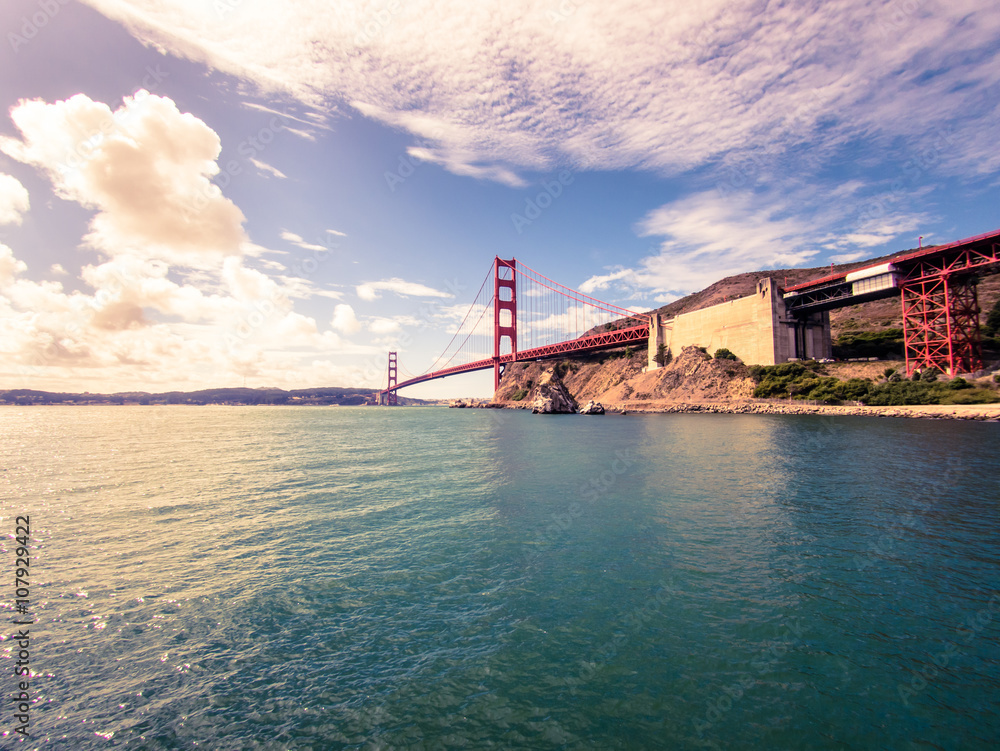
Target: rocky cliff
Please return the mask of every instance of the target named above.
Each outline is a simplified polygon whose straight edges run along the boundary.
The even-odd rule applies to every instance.
[[[627,357],[621,352],[557,362],[549,361],[513,364],[506,369],[493,401],[507,407],[531,408],[540,401],[551,399],[557,403],[571,402],[573,407],[591,400],[598,402],[613,410],[679,404],[749,399],[755,386],[745,365],[734,360],[714,360],[700,348],[688,347],[663,368],[645,372],[646,356],[645,350]]]

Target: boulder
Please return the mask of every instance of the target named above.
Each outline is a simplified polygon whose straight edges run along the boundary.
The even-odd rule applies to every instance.
[[[593,400],[591,400],[580,410],[580,414],[593,415],[601,415],[605,414],[605,409],[600,403]]]
[[[561,381],[556,375],[553,368],[549,368],[542,375],[536,388],[536,397],[532,405],[532,412],[538,414],[570,414],[576,412],[576,404]]]

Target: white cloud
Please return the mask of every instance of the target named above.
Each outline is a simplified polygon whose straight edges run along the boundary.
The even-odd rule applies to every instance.
[[[158,258],[193,266],[213,266],[226,255],[239,255],[245,239],[242,213],[210,180],[219,170],[216,160],[222,148],[217,134],[197,117],[180,113],[172,100],[139,91],[115,110],[82,94],[50,104],[40,100],[22,101],[11,110],[11,117],[22,136],[22,140],[0,137],[0,150],[12,157],[45,171],[60,196],[96,210],[86,240],[92,247],[114,255],[126,252],[146,258]]]
[[[319,0],[304,0],[275,11],[269,4],[244,2],[220,24],[216,7],[196,0],[89,0],[89,4],[123,23],[140,39],[238,76],[280,96],[290,95],[311,109],[300,119],[311,124],[325,107],[349,104],[373,119],[407,130],[417,141],[410,151],[456,173],[518,185],[520,169],[545,170],[564,163],[583,169],[642,168],[675,173],[751,148],[780,153],[809,139],[809,158],[819,159],[858,134],[887,143],[902,135],[915,151],[922,137],[944,127],[953,134],[947,169],[991,171],[1000,161],[989,137],[995,118],[987,94],[1000,80],[991,50],[1000,30],[1000,7],[978,0],[877,4],[862,0],[829,0],[763,8],[752,0],[712,0],[691,4],[621,0],[563,5],[522,0],[476,5],[460,0],[413,0],[393,6],[377,3],[339,4],[335,13]]]
[[[379,317],[369,322],[368,328],[373,334],[380,335],[387,335],[401,331],[401,327],[400,323],[392,319]]]
[[[22,215],[27,212],[30,206],[29,194],[19,180],[8,174],[0,173],[0,225],[7,224],[20,224],[22,220]]]
[[[712,191],[694,195],[660,207],[648,213],[635,227],[640,237],[662,237],[658,254],[643,259],[637,268],[618,268],[610,273],[589,278],[579,288],[586,293],[618,287],[634,295],[637,290],[647,290],[662,300],[699,290],[725,276],[759,269],[802,265],[817,254],[812,238],[813,228],[807,223],[787,216],[791,207],[779,199],[758,197],[748,193],[724,196]]]
[[[356,317],[355,312],[350,304],[339,304],[335,307],[333,317],[331,321],[331,326],[336,330],[347,335],[352,335],[358,333],[362,328],[360,323]]]
[[[323,251],[328,251],[333,248],[336,248],[336,243],[329,246],[320,245],[315,243],[308,243],[298,234],[286,230],[281,232],[281,237],[288,242],[301,248],[318,252]]]
[[[287,175],[276,168],[260,160],[251,157],[250,162],[262,172],[270,175],[279,179],[287,179]]]
[[[14,277],[28,269],[25,263],[14,257],[12,250],[4,244],[0,243],[0,288],[13,281]]]
[[[100,391],[198,388],[237,383],[250,374],[269,385],[303,386],[299,369],[316,374],[312,362],[321,351],[325,357],[375,352],[373,347],[344,342],[335,331],[318,332],[315,318],[294,309],[293,300],[341,296],[304,277],[285,275],[286,267],[262,257],[276,252],[249,242],[242,231],[243,213],[209,181],[218,171],[219,138],[206,124],[191,115],[181,114],[171,100],[139,93],[114,110],[81,94],[51,105],[40,101],[20,102],[11,112],[21,137],[0,139],[2,151],[48,175],[58,195],[94,211],[85,242],[99,251],[101,260],[81,268],[82,290],[67,291],[59,281],[26,279],[27,266],[5,245],[0,245],[0,380],[13,386]],[[17,213],[27,206],[16,185],[2,181],[7,202]],[[58,262],[47,269],[54,278],[68,275]],[[301,248],[326,250],[326,246],[313,246],[289,232]]]
[[[361,300],[372,301],[380,297],[379,292],[384,291],[391,292],[400,296],[428,297],[437,298],[451,298],[455,296],[418,283],[408,282],[398,278],[375,282],[367,282],[356,287],[356,293]]]
[[[597,275],[589,278],[579,285],[579,291],[588,294],[592,294],[598,291],[608,288],[614,282],[624,280],[630,280],[634,281],[634,270],[620,268],[605,275]]]

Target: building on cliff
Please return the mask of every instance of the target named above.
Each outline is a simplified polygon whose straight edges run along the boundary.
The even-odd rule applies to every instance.
[[[789,314],[777,283],[771,278],[760,279],[753,294],[666,319],[660,314],[654,314],[649,340],[649,369],[658,367],[655,359],[661,345],[671,352],[680,353],[686,345],[703,347],[711,353],[720,348],[727,348],[746,364],[773,365],[793,359],[819,359],[832,357],[832,346],[829,312],[823,311],[797,317]]]

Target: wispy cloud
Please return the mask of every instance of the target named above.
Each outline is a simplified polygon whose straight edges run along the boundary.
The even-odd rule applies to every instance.
[[[888,145],[898,138],[914,141],[935,128],[951,128],[956,146],[946,169],[991,171],[1000,161],[989,135],[996,118],[990,95],[1000,81],[992,52],[1000,30],[1000,6],[973,0],[872,3],[867,0],[833,0],[764,9],[754,0],[716,0],[688,5],[620,0],[578,4],[574,12],[554,24],[548,6],[524,0],[485,5],[449,0],[410,0],[384,19],[379,4],[342,4],[335,13],[319,0],[307,0],[283,7],[246,3],[221,23],[211,5],[194,0],[89,0],[90,4],[129,27],[136,36],[184,56],[196,58],[317,110],[334,105],[349,106],[422,139],[421,156],[457,173],[517,185],[522,170],[546,170],[559,163],[586,169],[637,168],[675,174],[751,148],[782,153],[808,142],[800,161],[822,162],[858,136]]]
[[[286,230],[281,233],[281,238],[296,246],[307,250],[320,251],[327,251],[331,249],[326,246],[307,242],[298,234]]]
[[[370,301],[380,298],[379,293],[384,291],[405,297],[446,298],[453,298],[452,294],[434,289],[419,283],[409,282],[399,278],[394,278],[375,282],[367,282],[357,286],[356,291],[359,299]]]
[[[255,158],[250,158],[250,162],[262,172],[263,172],[279,179],[287,179],[286,175],[275,167]]]

